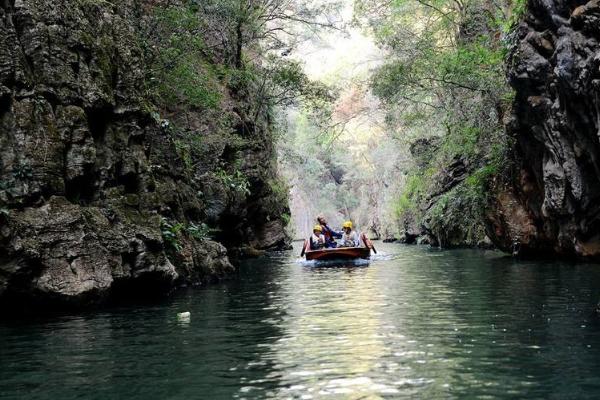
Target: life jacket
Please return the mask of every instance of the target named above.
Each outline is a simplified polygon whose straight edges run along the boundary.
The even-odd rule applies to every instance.
[[[325,236],[322,234],[318,236],[313,233],[310,238],[310,246],[311,250],[321,249],[325,246],[326,240]]]
[[[349,234],[343,233],[342,238],[342,246],[347,247],[358,247],[359,245],[358,236],[356,232],[352,230]]]

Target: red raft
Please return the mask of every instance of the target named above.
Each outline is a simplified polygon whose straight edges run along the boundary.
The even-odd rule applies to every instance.
[[[306,257],[306,260],[343,260],[364,259],[368,259],[372,249],[376,254],[376,250],[370,240],[362,233],[361,240],[365,246],[361,247],[346,247],[330,248],[315,250],[310,250],[310,240],[305,240],[301,255]]]

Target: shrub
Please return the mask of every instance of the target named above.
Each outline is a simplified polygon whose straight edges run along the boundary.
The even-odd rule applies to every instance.
[[[247,178],[240,170],[236,169],[233,173],[229,173],[220,167],[215,173],[218,179],[226,186],[241,194],[246,195],[251,194],[250,188],[250,184]]]
[[[187,225],[179,222],[175,223],[171,223],[167,218],[163,217],[161,219],[161,234],[164,241],[170,249],[179,252],[182,250],[180,239],[182,234],[186,234],[190,237],[199,241],[203,241],[211,238],[212,233],[216,230],[211,228],[207,224],[203,223],[197,224],[192,222]]]
[[[441,195],[430,209],[426,216],[431,231],[438,239],[440,246],[444,247],[448,247],[465,244],[470,245],[476,245],[478,241],[482,239],[484,235],[484,229],[482,223],[482,213],[484,209],[485,201],[485,192],[481,191],[479,187],[470,185],[466,182],[457,186],[450,191]]]
[[[147,47],[153,61],[150,75],[148,81],[150,91],[156,102],[162,106],[169,106],[181,104],[201,109],[216,109],[221,102],[221,94],[217,74],[214,67],[206,60],[206,46],[199,32],[202,28],[202,23],[193,4],[181,7],[156,8],[154,19],[157,28],[146,34],[150,43]]]
[[[163,216],[161,219],[161,234],[163,239],[167,246],[171,248],[177,252],[181,251],[181,245],[179,239],[180,232],[184,229],[184,224],[180,223],[172,223]]]
[[[203,241],[211,238],[211,234],[215,231],[211,228],[206,224],[204,223],[197,225],[194,223],[190,223],[186,229],[187,233],[193,238],[200,241]]]
[[[395,205],[394,210],[395,215],[399,218],[401,218],[409,211],[414,211],[417,207],[424,193],[425,187],[425,177],[426,173],[422,174],[413,174],[408,176],[401,194],[398,198]]]

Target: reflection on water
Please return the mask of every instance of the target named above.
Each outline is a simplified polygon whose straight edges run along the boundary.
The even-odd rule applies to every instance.
[[[0,323],[0,399],[40,398],[218,399],[245,398],[299,398],[366,399],[393,398],[597,398],[600,394],[600,323],[590,314],[600,294],[600,266],[516,261],[492,252],[469,251],[435,251],[420,247],[380,244],[380,254],[368,263],[319,266],[302,263],[295,258],[296,251],[246,263],[234,281],[200,290],[182,291],[165,303],[147,307],[129,307],[86,315],[34,321]],[[191,318],[183,322],[176,313],[190,311]]]

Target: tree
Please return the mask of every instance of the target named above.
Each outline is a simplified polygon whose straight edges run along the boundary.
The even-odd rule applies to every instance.
[[[442,242],[443,231],[463,231],[461,240],[477,240],[468,232],[481,232],[481,213],[486,203],[486,186],[492,176],[501,171],[508,142],[503,130],[503,118],[512,94],[504,79],[504,21],[510,12],[511,4],[501,4],[491,0],[358,0],[357,5],[357,20],[372,33],[382,48],[386,49],[388,57],[371,79],[372,90],[381,99],[388,114],[387,122],[397,136],[413,140],[423,138],[440,138],[431,142],[432,150],[429,158],[422,164],[417,163],[409,173],[405,190],[400,192],[397,209],[401,219],[416,217],[423,224],[436,231],[434,235]],[[456,179],[452,178],[457,165],[467,170]]]

